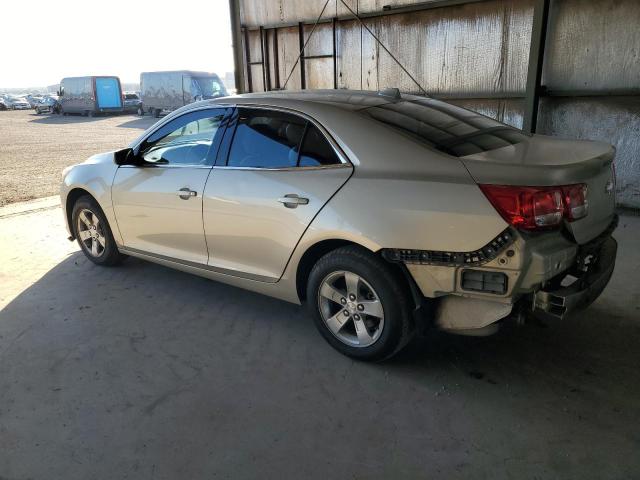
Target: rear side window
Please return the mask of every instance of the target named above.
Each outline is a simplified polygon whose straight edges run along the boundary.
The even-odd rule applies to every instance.
[[[240,109],[238,122],[228,158],[227,166],[254,168],[284,168],[297,166],[299,148],[305,130],[306,120],[288,113],[256,109]]]
[[[334,150],[327,140],[317,127],[309,123],[303,141],[299,159],[299,166],[303,167],[314,166],[324,166],[337,164],[341,163]]]

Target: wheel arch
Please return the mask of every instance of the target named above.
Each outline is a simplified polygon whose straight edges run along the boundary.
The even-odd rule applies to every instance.
[[[75,236],[72,219],[73,207],[79,198],[83,196],[88,196],[92,198],[98,205],[100,205],[97,199],[88,191],[80,187],[76,187],[71,189],[67,195],[65,202],[65,217],[70,235],[70,238],[75,240]]]
[[[298,298],[302,303],[306,298],[307,281],[313,267],[320,258],[330,252],[341,247],[353,245],[363,246],[355,242],[343,239],[325,239],[310,246],[301,257],[298,263],[296,273],[296,287]]]
[[[357,246],[373,254],[382,258],[379,251],[374,251],[360,243],[350,240],[335,238],[322,240],[310,246],[301,257],[298,263],[296,273],[296,287],[298,298],[301,303],[306,300],[307,292],[307,282],[310,274],[313,267],[321,257],[332,251],[345,246]],[[422,296],[418,293],[420,292],[415,282],[405,267],[388,261],[383,259],[406,283],[406,287],[410,289],[410,295],[414,303],[414,308],[420,307],[422,300]]]

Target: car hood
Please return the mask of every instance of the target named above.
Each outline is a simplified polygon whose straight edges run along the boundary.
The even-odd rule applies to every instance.
[[[114,163],[114,155],[115,151],[106,152],[97,154],[92,156],[85,160],[84,164],[95,164]]]

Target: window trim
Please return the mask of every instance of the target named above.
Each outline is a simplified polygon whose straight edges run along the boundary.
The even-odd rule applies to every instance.
[[[233,170],[264,171],[298,171],[319,170],[341,168],[347,167],[352,168],[353,166],[341,149],[321,124],[311,117],[303,112],[283,107],[276,106],[245,104],[236,104],[231,115],[234,118],[232,126],[227,127],[225,134],[230,133],[231,137],[227,151],[223,154],[227,157],[222,159],[218,156],[212,168],[216,169]],[[310,166],[264,167],[251,167],[229,166],[228,161],[237,126],[237,115],[240,108],[259,110],[275,111],[295,115],[316,126],[334,151],[340,163],[331,165]],[[224,137],[220,143],[224,143]]]

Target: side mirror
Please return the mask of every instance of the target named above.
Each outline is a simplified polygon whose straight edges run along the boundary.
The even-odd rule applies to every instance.
[[[118,165],[137,165],[140,163],[139,160],[134,153],[133,149],[129,148],[125,148],[114,153],[114,162]]]

